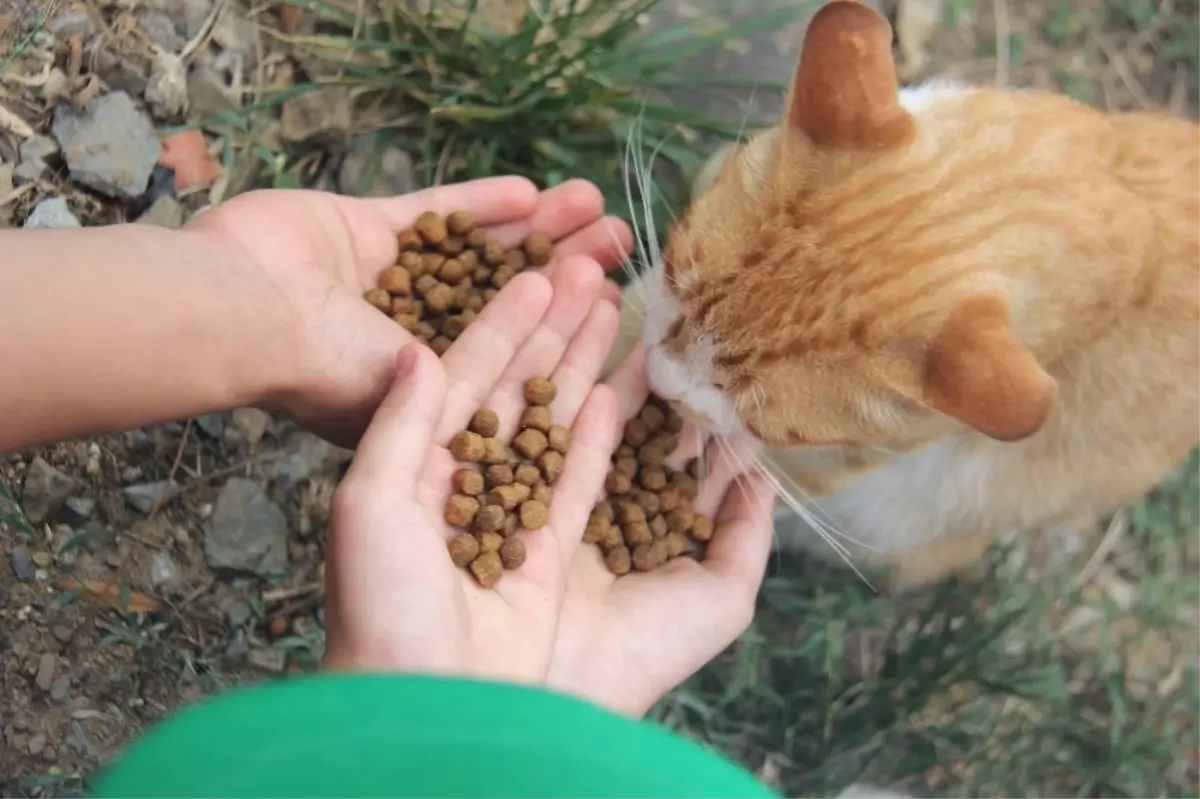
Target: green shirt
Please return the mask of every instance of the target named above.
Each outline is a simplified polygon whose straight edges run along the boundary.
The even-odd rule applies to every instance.
[[[531,687],[439,677],[323,674],[234,690],[200,703],[151,729],[99,778],[95,797],[369,797],[775,797],[770,790],[721,756],[653,724],[621,717],[579,700]]]

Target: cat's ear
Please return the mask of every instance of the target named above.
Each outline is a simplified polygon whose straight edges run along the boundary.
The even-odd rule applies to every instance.
[[[980,295],[963,302],[946,321],[925,351],[918,400],[930,408],[953,418],[994,439],[1005,441],[1019,440],[1035,434],[1044,423],[1057,396],[1058,384],[1039,364],[1032,353],[1016,336],[1006,303],[996,295]]]
[[[913,120],[899,104],[899,87],[892,51],[892,28],[885,18],[869,6],[853,0],[836,0],[822,7],[814,16],[808,27],[787,103],[786,122],[788,128],[805,136],[818,147],[883,149],[899,145],[912,136]]]

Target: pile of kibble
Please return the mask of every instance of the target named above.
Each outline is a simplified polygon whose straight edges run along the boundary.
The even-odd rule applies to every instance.
[[[517,434],[509,445],[498,438],[499,420],[493,410],[476,411],[467,430],[460,431],[451,439],[450,452],[464,466],[453,473],[453,492],[445,507],[444,520],[453,527],[466,528],[447,544],[452,560],[459,568],[467,568],[484,588],[495,586],[505,569],[516,569],[524,563],[526,555],[525,543],[515,535],[518,530],[537,531],[547,524],[554,483],[562,474],[571,441],[571,430],[552,423],[549,405],[557,394],[555,384],[546,379],[536,378],[527,382],[524,389],[527,405],[522,414]]]
[[[453,492],[445,508],[444,521],[461,531],[447,544],[452,561],[469,572],[483,588],[496,586],[505,570],[518,569],[526,559],[525,542],[515,534],[521,530],[535,532],[547,523],[554,482],[561,476],[570,442],[570,430],[553,424],[549,408],[557,389],[549,379],[537,378],[525,384],[525,407],[516,436],[509,444],[498,439],[499,419],[491,409],[478,410],[467,429],[456,434],[449,449],[461,466],[453,475]],[[526,268],[546,265],[554,252],[551,240],[543,234],[532,233],[515,249],[490,242],[469,211],[456,211],[445,216],[424,212],[400,236],[399,263],[381,272],[377,288],[364,294],[367,302],[389,315],[441,356],[510,279]],[[688,555],[700,556],[713,531],[712,519],[694,511],[692,504],[697,494],[698,462],[693,459],[682,473],[664,463],[677,446],[684,421],[664,403],[652,396],[626,427],[605,484],[607,496],[592,511],[583,541],[599,547],[609,571],[616,575],[657,569],[672,559]]]
[[[443,217],[433,212],[423,212],[399,238],[400,254],[397,264],[384,270],[379,277],[377,288],[366,292],[365,299],[430,346],[440,357],[506,283],[524,269],[548,264],[554,247],[545,234],[530,233],[518,248],[509,249],[488,240],[470,212],[457,211]]]
[[[684,419],[659,399],[650,397],[637,416],[626,423],[622,442],[613,457],[612,467],[605,484],[607,497],[593,508],[583,540],[601,547],[608,570],[617,575],[657,569],[672,559],[696,550],[711,539],[713,528],[712,519],[694,511],[693,503],[697,495],[699,460],[692,459],[684,472],[676,471],[665,462],[678,445]]]

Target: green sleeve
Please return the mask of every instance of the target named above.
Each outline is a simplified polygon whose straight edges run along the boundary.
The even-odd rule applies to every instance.
[[[575,699],[531,687],[438,677],[327,674],[238,689],[200,703],[147,731],[99,778],[94,797],[367,797],[774,797],[774,793],[723,757],[651,723],[626,719]]]

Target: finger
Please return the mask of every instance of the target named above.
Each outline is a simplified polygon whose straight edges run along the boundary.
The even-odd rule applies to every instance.
[[[573,556],[582,538],[586,523],[607,476],[610,457],[616,446],[616,423],[617,400],[611,389],[603,385],[595,385],[585,401],[572,430],[572,443],[565,460],[564,471],[553,487],[554,495],[551,503],[549,525],[559,543],[565,561]]]
[[[570,427],[573,423],[589,393],[597,381],[607,355],[615,338],[619,321],[619,313],[611,303],[598,299],[593,305],[588,317],[569,345],[553,375],[553,380],[557,387],[556,397],[551,406],[552,415],[556,423]]]
[[[645,351],[643,342],[639,342],[613,372],[606,383],[616,396],[618,404],[617,424],[622,426],[640,411],[648,395],[645,367]]]
[[[589,269],[586,263],[577,268],[564,269],[550,276],[553,287],[553,299],[541,322],[522,344],[487,397],[485,406],[497,414],[500,421],[499,435],[507,440],[515,434],[520,415],[525,405],[523,390],[525,382],[534,377],[546,377],[553,374],[571,342],[576,336],[597,300],[599,290],[604,281],[602,271],[593,262]]]
[[[703,477],[694,507],[697,512],[711,516],[721,507],[731,486],[736,479],[750,472],[761,445],[749,435],[727,438],[715,437],[711,440],[704,461],[707,470],[700,473]]]
[[[763,474],[743,475],[727,494],[716,519],[714,535],[708,546],[702,565],[712,573],[718,575],[735,595],[752,602],[763,579],[773,540],[773,523],[772,508],[776,494],[774,483]]]
[[[442,215],[459,210],[471,211],[479,225],[501,225],[510,224],[529,216],[539,208],[540,195],[535,184],[525,178],[517,176],[501,176],[430,188],[397,197],[360,199],[383,217],[391,228],[398,232],[410,226],[419,214],[429,210]]]
[[[472,414],[481,407],[524,343],[538,327],[550,304],[554,291],[549,281],[537,273],[522,273],[513,278],[483,310],[479,316],[441,357],[448,379],[445,409],[435,440],[443,445],[458,431],[466,427]]]
[[[633,235],[629,226],[622,220],[612,215],[594,221],[557,242],[554,249],[555,261],[547,268],[552,269],[563,259],[573,255],[584,255],[594,259],[606,270],[610,270],[623,264],[629,256],[633,245]]]
[[[489,236],[507,247],[517,246],[530,232],[544,233],[555,241],[562,240],[596,220],[603,214],[604,202],[603,195],[595,185],[583,179],[572,179],[543,192],[538,199],[536,207],[533,212],[488,230]]]
[[[424,345],[414,343],[405,347],[397,357],[395,381],[369,424],[354,456],[351,472],[368,480],[401,492],[415,491],[417,481],[422,473],[433,436],[441,416],[446,386],[446,374],[436,355]]]

